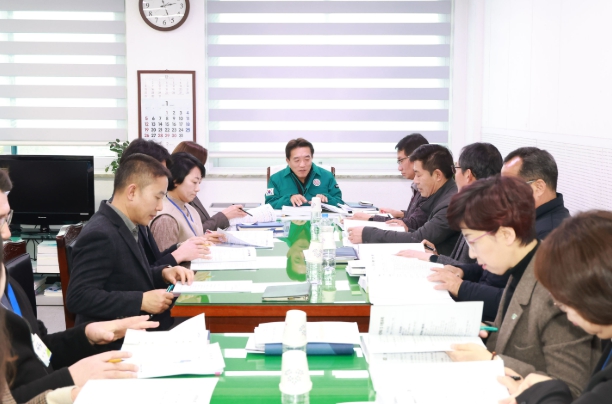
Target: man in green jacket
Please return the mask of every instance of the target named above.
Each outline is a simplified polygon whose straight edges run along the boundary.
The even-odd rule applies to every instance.
[[[341,191],[332,173],[313,164],[314,149],[312,144],[303,138],[297,138],[289,141],[285,149],[288,167],[274,174],[270,178],[266,192],[266,204],[270,204],[275,209],[280,209],[284,206],[301,206],[309,203],[314,196],[320,197],[322,202],[335,206],[339,203],[343,203]]]

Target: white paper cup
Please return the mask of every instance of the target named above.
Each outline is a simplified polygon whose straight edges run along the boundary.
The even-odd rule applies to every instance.
[[[281,380],[279,386],[280,391],[285,394],[294,395],[299,395],[308,393],[312,388],[312,383],[310,379],[306,353],[302,351],[288,351],[282,354]]]
[[[307,317],[305,312],[300,310],[289,310],[286,315],[285,326],[283,336],[282,345],[290,347],[301,347],[307,345]]]
[[[316,211],[321,212],[322,208],[321,207],[321,201],[320,197],[316,197],[316,196],[311,199],[311,211]]]

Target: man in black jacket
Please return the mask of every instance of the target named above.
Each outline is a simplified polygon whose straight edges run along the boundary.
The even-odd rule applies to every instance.
[[[162,201],[167,189],[169,171],[152,157],[141,154],[133,154],[120,164],[115,177],[113,202],[102,205],[78,236],[72,251],[73,267],[66,300],[68,310],[76,314],[76,325],[90,321],[107,320],[145,314],[154,315],[153,319],[160,322],[160,330],[169,329],[173,322],[168,309],[172,305],[173,295],[165,290],[169,284],[179,281],[190,284],[193,280],[193,272],[180,266],[150,266],[144,250],[138,240],[140,236],[138,225],[147,225],[162,208]]]
[[[536,209],[536,234],[541,241],[565,219],[570,216],[569,211],[564,207],[562,195],[556,192],[558,173],[557,165],[553,157],[549,152],[533,147],[526,147],[515,150],[506,156],[501,172],[503,176],[515,176],[530,184],[533,190]],[[444,267],[445,271],[439,271],[437,276],[431,276],[432,282],[442,282],[441,287],[448,290],[459,301],[484,301],[483,316],[483,321],[492,321],[495,317],[509,274],[499,276],[482,269],[479,264],[468,264],[454,267],[448,265]]]
[[[147,321],[146,316],[108,322],[84,324],[63,332],[48,335],[44,326],[37,320],[29,300],[20,285],[9,277],[3,265],[3,250],[0,248],[0,310],[6,311],[6,324],[10,341],[1,341],[10,344],[12,354],[16,358],[14,364],[15,373],[11,388],[11,392],[17,402],[25,402],[46,390],[75,385],[82,386],[87,380],[95,378],[121,378],[132,377],[137,368],[132,364],[108,363],[109,359],[129,357],[127,352],[110,352],[98,354],[106,349],[105,345],[124,336],[127,328],[142,329],[156,327],[157,323]],[[10,211],[7,195],[13,186],[5,171],[0,170],[0,228],[2,239],[9,239],[11,234],[6,221]],[[43,344],[52,352],[51,358],[39,357],[34,347],[34,339]]]
[[[411,155],[409,160],[414,163],[413,167],[415,174],[414,182],[422,196],[429,199],[420,207],[427,215],[427,222],[417,230],[406,232],[387,231],[371,227],[354,227],[349,230],[349,239],[353,244],[366,243],[418,243],[426,239],[436,245],[440,254],[449,255],[452,251],[459,235],[458,231],[450,228],[446,216],[448,205],[453,195],[457,193],[457,187],[453,177],[453,160],[452,155],[448,149],[440,145],[432,144],[419,146]]]

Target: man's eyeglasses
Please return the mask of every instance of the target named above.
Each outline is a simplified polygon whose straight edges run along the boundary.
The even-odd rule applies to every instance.
[[[399,165],[403,163],[402,162],[406,160],[407,158],[408,160],[410,156],[408,156],[397,160],[397,164]]]
[[[5,224],[8,226],[10,225],[12,218],[13,214],[13,210],[10,210],[8,214],[5,217],[1,218],[0,219],[0,230]]]
[[[455,174],[456,174],[457,169],[461,169],[461,166],[456,162],[455,161],[454,165],[451,166],[452,173]]]

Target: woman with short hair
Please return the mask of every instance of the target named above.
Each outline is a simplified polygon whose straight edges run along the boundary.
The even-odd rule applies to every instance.
[[[536,280],[534,272],[534,261],[539,245],[535,230],[535,209],[532,190],[524,181],[514,178],[498,176],[477,181],[465,187],[451,199],[447,213],[450,226],[461,231],[469,247],[470,257],[475,258],[483,268],[497,275],[511,274],[501,299],[493,325],[500,331],[491,334],[487,342],[487,348],[474,344],[462,344],[455,346],[449,356],[456,361],[492,360],[501,359],[506,367],[511,368],[523,377],[538,371],[566,382],[574,396],[578,396],[586,383],[588,374],[595,365],[600,354],[600,345],[598,340],[577,327],[573,327],[559,308],[555,306],[549,292]]]
[[[579,399],[574,401],[569,387],[564,381],[537,374],[531,374],[523,381],[517,382],[507,377],[500,379],[517,398],[512,397],[504,403],[547,404],[573,403],[580,404],[611,403],[612,397],[612,212],[604,211],[590,211],[565,220],[561,225],[550,234],[542,244],[535,259],[535,275],[540,284],[548,290],[556,306],[567,315],[568,320],[590,334],[595,335],[605,341],[605,348],[596,366],[581,374],[575,373],[582,379],[592,370],[591,376]]]

